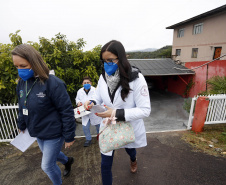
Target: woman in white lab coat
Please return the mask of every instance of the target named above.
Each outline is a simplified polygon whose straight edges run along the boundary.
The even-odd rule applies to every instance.
[[[99,133],[99,129],[102,118],[97,116],[92,113],[89,114],[82,117],[82,121],[83,131],[86,138],[86,140],[84,144],[84,147],[87,147],[91,145],[92,139],[90,132],[90,124],[93,125],[95,125],[97,133],[97,134]],[[88,100],[93,99],[93,98],[95,95],[95,87],[91,86],[92,85],[91,78],[89,77],[84,77],[83,80],[83,84],[82,82],[83,87],[78,90],[76,98],[76,103],[79,109],[79,106],[84,105],[84,103]]]
[[[147,144],[146,137],[146,133],[143,118],[148,117],[151,111],[149,93],[148,89],[147,84],[143,76],[139,71],[140,70],[131,66],[126,57],[125,49],[121,43],[117,41],[113,40],[103,46],[101,50],[100,56],[102,63],[103,61],[104,68],[103,72],[99,79],[96,91],[95,102],[97,104],[103,104],[107,107],[107,111],[101,113],[97,113],[96,115],[103,118],[110,117],[113,109],[117,110],[116,111],[116,121],[127,121],[131,123],[134,129],[135,137],[135,142],[123,146],[130,157],[130,169],[133,174],[137,171],[136,148],[145,147]],[[114,151],[106,153],[101,153],[101,169],[102,179],[103,185],[112,185],[112,174],[111,170],[112,166]],[[85,103],[85,108],[88,108],[88,104],[90,104],[90,100]],[[91,103],[91,107],[95,104]],[[103,126],[103,123],[100,124]]]

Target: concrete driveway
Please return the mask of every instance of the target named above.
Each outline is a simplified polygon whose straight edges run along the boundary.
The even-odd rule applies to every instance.
[[[184,100],[185,99],[180,96],[174,93],[162,91],[160,90],[150,90],[151,106],[152,110],[150,115],[149,117],[144,119],[146,130],[148,132],[170,131],[175,130],[182,130],[186,129],[187,122],[188,122],[189,115],[183,108]]]

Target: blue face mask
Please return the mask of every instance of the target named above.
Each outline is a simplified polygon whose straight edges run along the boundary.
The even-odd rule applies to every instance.
[[[115,73],[115,72],[118,68],[118,65],[117,64],[113,62],[109,62],[109,63],[108,65],[105,61],[104,66],[105,72],[110,76]]]
[[[83,87],[87,90],[89,90],[91,86],[90,84],[84,84]]]
[[[18,69],[18,73],[21,78],[25,81],[26,81],[30,78],[34,76],[34,71],[31,69]]]

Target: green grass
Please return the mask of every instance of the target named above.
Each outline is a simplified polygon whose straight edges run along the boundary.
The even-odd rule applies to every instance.
[[[199,133],[196,133],[192,131],[189,131],[184,134],[182,138],[184,140],[192,146],[194,151],[201,152],[203,152],[211,155],[218,156],[226,157],[225,153],[223,152],[226,152],[226,124],[221,124],[217,125],[205,125],[204,127],[204,131]],[[218,141],[216,143],[212,141],[215,139]],[[214,147],[210,147],[210,145],[212,146]]]

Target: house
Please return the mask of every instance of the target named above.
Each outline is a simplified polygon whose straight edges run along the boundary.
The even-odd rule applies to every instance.
[[[190,85],[187,82],[194,76],[195,72],[182,65],[176,64],[178,63],[169,58],[162,58],[160,59],[129,59],[130,64],[140,69],[141,72],[144,76],[150,89],[158,89],[170,92],[176,93],[182,96],[187,96],[187,91],[186,86]],[[182,84],[180,85],[178,87],[178,84]]]
[[[167,29],[174,29],[173,38],[172,55],[174,60],[180,62],[188,68],[194,70],[196,74],[193,78],[194,86],[190,89],[189,96],[192,97],[197,94],[208,89],[208,87],[206,84],[206,80],[212,77],[217,75],[222,76],[226,76],[226,56],[219,58],[226,53],[226,5],[217,8],[196,16],[181,22],[177,23],[166,28]]]

